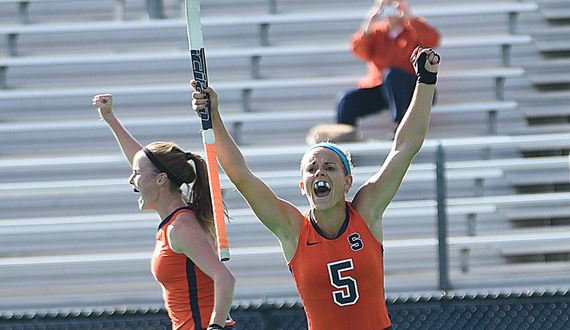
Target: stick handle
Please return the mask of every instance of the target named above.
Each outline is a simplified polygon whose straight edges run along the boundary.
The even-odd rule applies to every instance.
[[[214,132],[212,129],[202,130],[202,134],[205,150],[207,167],[208,169],[208,176],[213,210],[216,235],[217,250],[221,261],[230,261],[230,255],[225,222],[221,191],[216,153]]]
[[[210,105],[200,112],[202,128],[202,134],[205,150],[209,182],[216,234],[216,247],[221,261],[228,261],[230,258],[221,191],[215,145],[215,138],[210,115]],[[185,0],[187,23],[187,31],[191,61],[193,76],[196,83],[196,90],[203,93],[208,85],[208,80],[200,14],[200,0]]]

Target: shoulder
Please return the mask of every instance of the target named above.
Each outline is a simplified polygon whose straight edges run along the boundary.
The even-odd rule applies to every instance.
[[[293,214],[289,222],[287,229],[283,231],[276,235],[281,243],[282,250],[284,254],[285,258],[288,262],[293,258],[296,253],[300,236],[307,218],[304,214],[308,214],[308,210],[306,213],[296,212],[298,213]]]
[[[172,222],[169,228],[170,232],[176,233],[180,232],[185,233],[189,231],[194,231],[197,229],[201,229],[201,227],[194,212],[184,211],[186,212],[181,212],[177,214],[175,218]]]
[[[171,247],[175,252],[180,252],[180,248],[182,244],[186,245],[189,242],[200,242],[211,241],[212,239],[201,226],[198,221],[195,214],[192,212],[180,212],[169,227],[167,233],[170,241]]]
[[[421,17],[417,16],[405,21],[404,27],[410,28],[418,30],[431,30],[436,31],[437,29],[429,24],[428,21]]]
[[[351,204],[351,215],[356,215],[354,218],[355,222],[367,227],[378,242],[383,243],[383,229],[382,216],[378,215],[374,216],[364,210],[361,212]]]
[[[287,235],[294,240],[296,240],[301,231],[302,228],[308,215],[308,211],[305,213],[297,212],[290,215],[287,227],[286,228]]]

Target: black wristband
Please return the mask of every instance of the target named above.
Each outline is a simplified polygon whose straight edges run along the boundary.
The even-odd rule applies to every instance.
[[[207,328],[206,330],[222,330],[225,328],[217,324],[210,324]]]
[[[431,72],[426,69],[425,66],[427,59],[427,55],[425,52],[421,52],[415,62],[414,65],[418,78],[418,82],[428,84],[435,84],[437,80],[437,73]]]

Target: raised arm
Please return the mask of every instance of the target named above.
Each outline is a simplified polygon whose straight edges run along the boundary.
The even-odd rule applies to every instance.
[[[428,129],[439,61],[439,55],[432,50],[419,47],[411,58],[419,78],[409,107],[396,132],[392,148],[379,172],[374,175],[358,190],[353,202],[354,207],[369,225],[377,237],[381,240],[381,221],[382,215],[394,197],[414,157],[422,146]]]
[[[228,132],[218,109],[218,97],[215,91],[210,87],[204,91],[209,95],[209,102],[205,94],[194,92],[192,104],[195,111],[203,110],[210,102],[212,124],[215,134],[217,155],[219,163],[232,182],[240,192],[262,223],[280,239],[287,258],[291,248],[294,253],[303,217],[299,210],[290,203],[277,197],[271,189],[260,179],[251,172],[241,151]]]
[[[364,34],[368,36],[370,34],[372,25],[379,19],[380,11],[383,4],[384,3],[388,1],[384,0],[376,0],[366,13],[364,18],[360,26],[360,28],[364,33]]]
[[[123,153],[132,167],[132,165],[134,156],[138,151],[142,149],[142,145],[125,129],[115,115],[112,108],[113,96],[110,94],[100,94],[93,97],[93,105],[97,107],[102,120],[106,121],[113,133]]]

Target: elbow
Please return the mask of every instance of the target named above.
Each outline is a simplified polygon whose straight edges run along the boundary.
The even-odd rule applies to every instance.
[[[237,281],[235,277],[232,272],[228,270],[228,280],[231,285],[232,288],[234,288],[236,284]]]
[[[413,158],[421,149],[424,143],[424,139],[413,139],[398,137],[396,137],[394,144],[395,148],[394,149],[398,151],[398,153],[409,155],[410,158]]]
[[[244,171],[246,172],[232,173],[234,174],[230,176],[228,172],[228,176],[233,185],[240,191],[240,187],[246,186],[248,182],[251,182],[251,179],[253,174],[249,171]]]
[[[229,269],[230,268],[224,267],[223,271],[217,273],[214,278],[214,282],[219,283],[215,286],[223,287],[225,291],[229,292],[233,292],[235,288],[236,283],[236,279],[235,277]]]
[[[416,145],[411,148],[411,154],[414,156],[419,153],[422,148],[423,144],[423,139],[421,142],[416,144]]]
[[[228,272],[225,281],[226,279],[227,287],[228,291],[233,293],[235,290],[236,283],[237,281],[234,275],[228,270]]]
[[[236,279],[232,272],[228,269],[230,268],[225,267],[225,271],[223,277],[224,282],[227,283],[228,287],[234,288],[236,283]]]
[[[229,180],[233,183],[235,187],[239,187],[243,184],[248,182],[252,178],[253,174],[249,169],[245,163],[241,164],[231,163],[232,164],[221,163],[223,169]]]
[[[410,154],[415,155],[420,151],[424,143],[425,139],[426,138],[421,138],[423,139],[413,139],[410,141],[408,141],[408,144],[407,149],[408,149]]]

